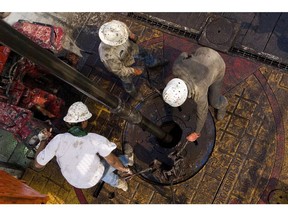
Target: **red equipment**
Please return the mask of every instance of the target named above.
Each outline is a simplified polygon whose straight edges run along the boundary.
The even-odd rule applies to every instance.
[[[0,75],[2,71],[3,71],[4,67],[9,55],[11,50],[7,47],[3,46],[0,46]]]
[[[0,128],[11,132],[18,141],[24,143],[29,149],[33,149],[39,141],[37,135],[43,128],[52,127],[43,120],[59,119],[63,116],[62,112],[65,104],[63,100],[55,95],[58,91],[60,87],[59,82],[50,74],[30,61],[16,54],[7,47],[0,45]],[[56,53],[62,49],[62,44],[63,32],[62,28],[40,23],[31,23],[27,21],[20,20],[12,26],[24,34],[39,45]]]
[[[33,22],[33,23],[24,20],[20,20],[14,24],[13,25],[14,28],[20,32],[28,37],[36,43],[42,47],[50,50],[54,52],[59,52],[62,48],[63,29],[60,27],[56,27],[51,25],[40,23]]]
[[[29,149],[33,149],[38,143],[39,141],[37,135],[40,131],[42,129],[48,126],[43,122],[33,117],[33,113],[29,110],[16,106],[2,102],[0,102],[0,126],[1,128],[10,132],[13,133],[14,137],[19,141],[24,143]]]

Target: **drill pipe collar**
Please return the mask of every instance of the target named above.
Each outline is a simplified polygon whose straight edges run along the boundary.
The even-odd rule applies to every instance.
[[[118,99],[118,106],[114,109],[111,110],[111,112],[119,115],[120,116],[124,119],[128,121],[134,123],[132,124],[137,124],[141,123],[142,119],[142,117],[141,113],[137,110],[136,109],[132,110],[131,107],[126,107],[128,106],[124,103],[122,101],[120,98],[116,98]]]

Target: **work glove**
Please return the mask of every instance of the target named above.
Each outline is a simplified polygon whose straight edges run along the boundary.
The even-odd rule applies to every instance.
[[[193,142],[198,139],[201,135],[202,134],[194,132],[192,133],[185,138],[189,141],[192,142]]]
[[[144,70],[142,68],[138,67],[134,67],[134,74],[138,76],[142,74]]]
[[[124,180],[128,180],[132,178],[133,174],[132,170],[130,168],[126,168],[126,171],[122,172],[120,175],[120,177]]]
[[[132,175],[133,173],[130,168],[126,167],[125,168],[125,169],[120,170],[122,171],[118,170],[118,175],[122,178],[127,178],[127,177]]]
[[[133,173],[130,168],[127,167],[124,172],[126,175],[132,175]]]
[[[133,175],[133,173],[130,168],[126,167],[120,171],[119,169],[117,173],[121,179],[126,180],[130,179]]]
[[[129,35],[129,39],[135,43],[137,43],[138,39],[138,36],[135,34],[131,32]]]
[[[181,59],[187,59],[191,57],[192,56],[187,53],[187,52],[183,52],[179,55],[183,58]]]
[[[38,135],[38,139],[41,141],[46,140],[52,135],[51,131],[52,133],[52,128],[49,129],[49,132],[46,128],[42,130],[38,133],[37,137]]]

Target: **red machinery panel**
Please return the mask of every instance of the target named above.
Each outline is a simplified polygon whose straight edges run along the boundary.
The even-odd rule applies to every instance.
[[[2,102],[0,102],[0,127],[5,130],[6,130],[12,133],[18,141],[22,141],[27,147],[32,148],[38,143],[37,135],[40,131],[42,128],[46,127],[44,122],[41,121],[34,118],[33,119],[33,114],[30,110]]]
[[[24,20],[20,20],[14,24],[13,25],[14,28],[18,31],[25,35],[43,48],[48,49],[54,52],[56,52],[60,51],[62,47],[63,29],[60,27],[56,27],[51,25],[40,23],[32,23]]]
[[[37,135],[41,129],[48,126],[46,120],[57,120],[63,117],[63,110],[65,103],[62,99],[56,96],[61,86],[55,77],[54,77],[43,69],[27,59],[17,55],[8,48],[4,46],[0,46],[0,128],[11,132],[18,141],[23,142],[28,148],[34,148],[38,141]],[[50,50],[56,53],[62,49],[62,44],[63,32],[62,28],[40,23],[32,23],[24,20],[20,20],[12,26],[17,30],[22,33],[42,47]]]
[[[8,47],[4,46],[0,46],[0,76],[4,68],[6,62],[9,56],[11,50]]]

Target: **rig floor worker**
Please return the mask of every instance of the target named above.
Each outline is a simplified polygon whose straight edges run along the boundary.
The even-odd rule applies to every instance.
[[[228,103],[227,99],[221,93],[222,80],[225,74],[225,63],[219,53],[209,48],[201,47],[196,50],[195,53],[190,55],[185,52],[181,53],[179,57],[175,61],[173,65],[172,71],[174,78],[168,82],[163,92],[163,97],[164,101],[173,107],[177,107],[180,106],[189,98],[195,101],[197,105],[197,113],[196,130],[186,137],[188,141],[192,142],[201,136],[201,132],[206,120],[208,112],[208,101],[211,106],[217,110],[216,119],[221,121],[225,116]]]
[[[142,74],[145,68],[152,69],[159,66],[163,66],[169,62],[167,61],[161,61],[155,58],[144,49],[138,46],[136,42],[139,38],[135,34],[130,31],[126,24],[117,20],[112,20],[112,21],[105,23],[100,27],[99,31],[99,35],[101,42],[98,49],[101,61],[109,72],[111,72],[121,79],[124,88],[126,92],[136,99],[142,100],[143,98],[140,92],[135,90],[135,86],[133,83],[133,78]],[[145,64],[141,66],[135,64],[135,60],[136,60]]]
[[[116,169],[122,173],[133,174],[127,166],[128,165],[133,165],[133,153],[130,148],[129,155],[122,155],[118,157],[111,152],[116,148],[116,144],[104,137],[95,133],[88,133],[84,130],[88,124],[88,119],[90,119],[92,115],[89,111],[86,105],[81,102],[75,102],[69,107],[67,115],[62,119],[71,126],[68,132],[56,135],[50,142],[46,142],[51,135],[49,130],[45,129],[38,134],[40,145],[36,152],[36,158],[34,164],[36,168],[43,168],[55,155],[62,174],[69,183],[74,187],[83,189],[92,187],[102,180],[112,186],[127,191],[128,187],[127,182],[121,179],[118,175],[113,172]]]

